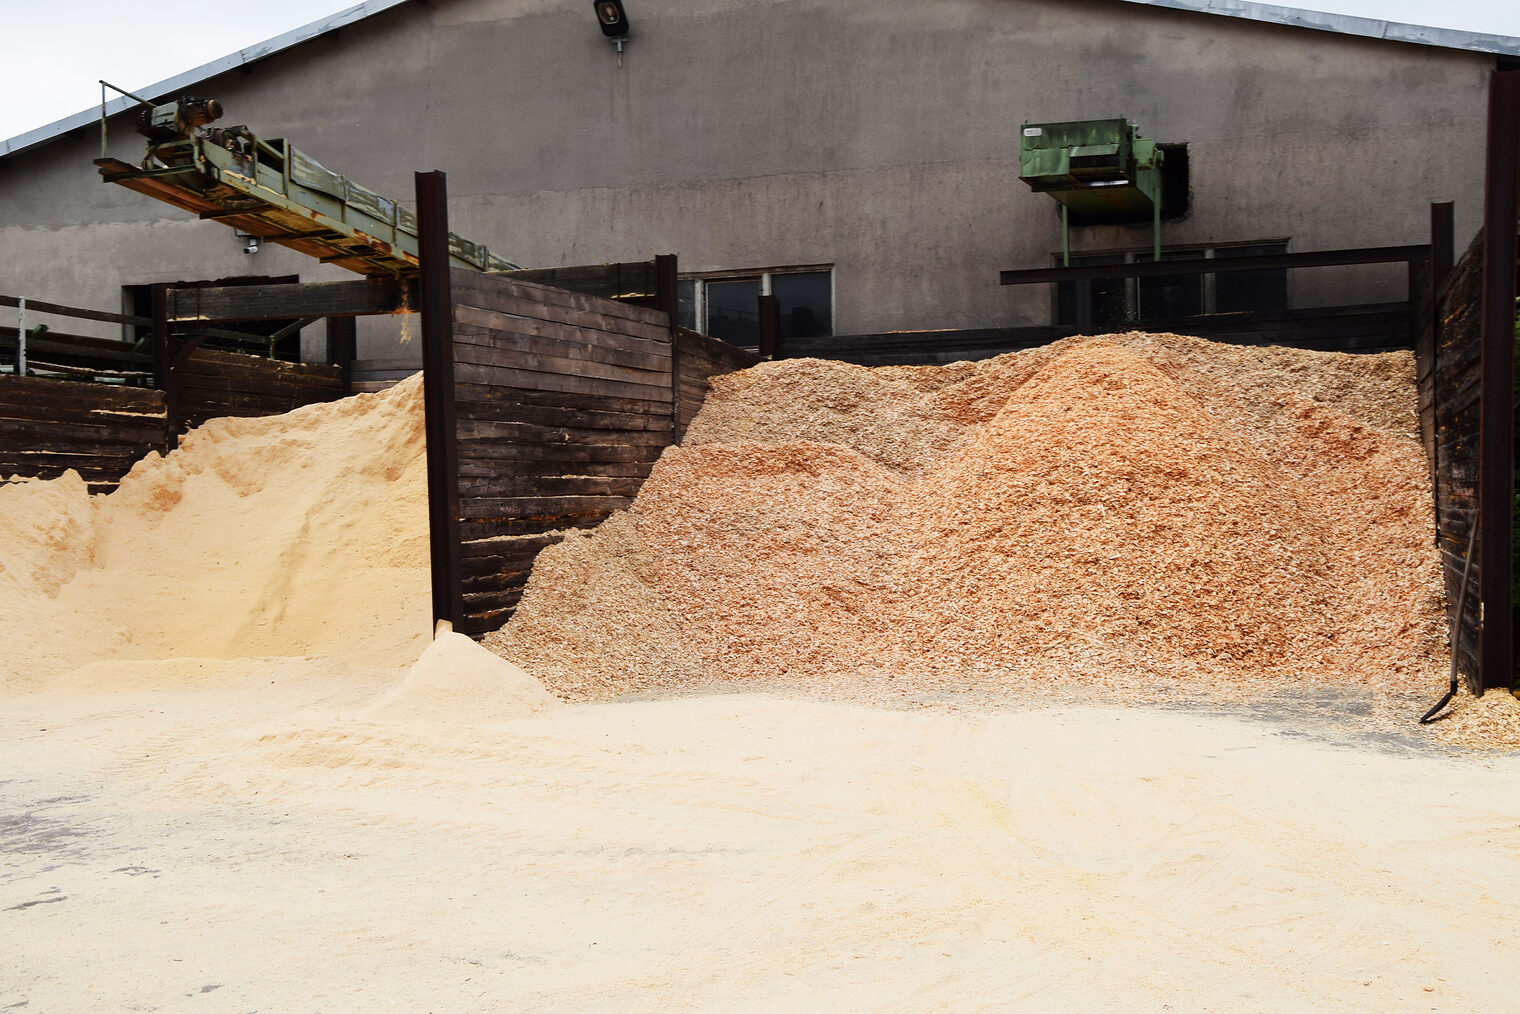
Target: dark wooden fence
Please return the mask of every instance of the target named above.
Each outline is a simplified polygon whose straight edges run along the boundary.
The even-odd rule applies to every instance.
[[[183,431],[216,417],[227,416],[253,417],[280,414],[308,404],[334,400],[343,396],[343,369],[335,364],[295,363],[215,350],[196,349],[171,374],[178,403],[178,420]]]
[[[1478,591],[1482,580],[1476,545],[1469,544],[1479,514],[1478,484],[1481,402],[1482,349],[1480,321],[1483,270],[1481,236],[1445,279],[1434,296],[1429,326],[1424,328],[1416,347],[1422,435],[1426,435],[1434,473],[1437,539],[1441,551],[1452,646],[1458,669],[1476,693],[1481,689],[1479,652],[1480,636]],[[1458,614],[1458,595],[1470,547],[1473,559],[1466,602]]]
[[[454,268],[450,273],[453,399],[457,500],[453,520],[459,563],[455,629],[476,635],[495,629],[511,617],[537,554],[572,530],[594,527],[614,511],[628,506],[665,447],[676,441],[701,404],[710,375],[754,364],[756,358],[712,338],[672,328],[668,312],[525,281],[513,275],[486,275]]]
[[[12,476],[52,479],[73,468],[83,477],[92,493],[112,490],[133,464],[150,451],[167,451],[167,434],[163,392],[150,389],[17,376],[0,376],[0,482]]]
[[[672,344],[668,321],[661,312],[531,283],[455,269],[451,277],[454,392],[458,465],[458,513],[464,617],[457,628],[477,633],[499,626],[515,606],[536,552],[562,537],[551,533],[596,526],[614,510],[627,506],[672,435]]]
[[[53,478],[74,467],[85,478],[92,492],[109,492],[142,456],[152,449],[164,453],[176,445],[178,434],[215,416],[266,416],[342,396],[344,371],[335,365],[293,363],[204,347],[204,340],[267,344],[270,337],[212,327],[208,321],[197,322],[190,334],[169,325],[167,297],[158,318],[91,310],[40,301],[24,301],[30,316],[24,343],[17,327],[0,327],[0,347],[9,375],[0,376],[0,478]],[[121,325],[148,331],[152,338],[145,342],[84,336],[33,324],[37,315]],[[0,306],[21,307],[22,299],[0,295]]]

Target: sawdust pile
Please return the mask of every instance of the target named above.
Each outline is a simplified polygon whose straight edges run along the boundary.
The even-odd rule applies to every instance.
[[[1451,703],[1449,713],[1432,723],[1436,740],[1444,745],[1486,750],[1520,751],[1520,698],[1502,689],[1490,689],[1479,698],[1474,698],[1464,685]]]
[[[1415,437],[1412,362],[1407,353],[1371,357],[1223,346],[1181,336],[1131,335],[1076,339],[979,363],[874,370],[817,361],[781,361],[719,379],[682,447],[668,449],[628,514],[541,557],[516,617],[487,643],[569,698],[712,681],[789,680],[889,693],[938,688],[1072,683],[1138,690],[1182,684],[1245,685],[1267,680],[1325,680],[1405,688],[1431,685],[1442,660],[1444,631],[1425,457]]]
[[[0,486],[0,598],[6,602],[9,644],[0,661],[0,684],[24,689],[99,660],[329,655],[363,665],[408,666],[429,642],[429,599],[425,452],[420,378],[384,392],[310,406],[276,417],[215,419],[185,436],[178,450],[165,457],[150,453],[111,495],[90,497],[78,475]]]

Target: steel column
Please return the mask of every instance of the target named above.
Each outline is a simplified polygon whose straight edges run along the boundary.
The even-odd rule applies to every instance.
[[[758,330],[758,353],[761,357],[774,359],[778,357],[779,324],[779,298],[771,293],[757,296]]]
[[[1495,71],[1490,82],[1483,251],[1482,360],[1479,484],[1481,641],[1478,654],[1482,689],[1513,686],[1514,660],[1512,597],[1512,519],[1514,488],[1514,332],[1516,304],[1517,219],[1520,215],[1520,71]]]
[[[179,428],[179,410],[177,384],[173,371],[168,314],[168,285],[156,284],[150,289],[152,317],[152,349],[154,369],[154,386],[164,393],[166,417],[166,447],[171,451],[177,448]]]
[[[671,409],[671,441],[675,441],[681,436],[680,405],[679,311],[678,300],[678,260],[676,254],[665,254],[654,257],[656,290],[656,309],[666,313],[670,340],[670,359],[672,404]]]
[[[1432,302],[1438,296],[1445,285],[1455,262],[1454,217],[1454,205],[1451,201],[1430,204]]]
[[[446,179],[442,171],[415,174],[418,227],[420,310],[423,363],[433,617],[435,630],[440,619],[456,625],[463,617],[459,538],[457,430],[455,412],[452,302],[450,273]]]

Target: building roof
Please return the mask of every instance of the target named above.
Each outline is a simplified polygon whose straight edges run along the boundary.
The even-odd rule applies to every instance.
[[[1520,58],[1520,38],[1415,25],[1236,0],[1122,0],[1127,3],[1256,21],[1383,40]],[[401,5],[411,0],[366,0],[360,4],[136,91],[145,98],[165,102],[181,91],[217,75],[246,66],[280,52]],[[0,158],[14,154],[99,120],[101,108],[94,107],[0,142]],[[130,98],[118,95],[105,103],[105,115],[115,115],[137,104]]]
[[[182,91],[225,72],[235,70],[406,3],[411,0],[366,0],[357,5],[146,87],[135,89],[136,93],[155,101],[167,101]],[[95,106],[70,116],[0,142],[0,159],[43,143],[77,128],[98,122],[102,108]],[[105,114],[112,116],[138,105],[133,99],[118,95],[105,102]]]
[[[1383,40],[1507,56],[1520,57],[1520,38],[1417,25],[1237,0],[1124,0],[1130,3],[1229,17]]]

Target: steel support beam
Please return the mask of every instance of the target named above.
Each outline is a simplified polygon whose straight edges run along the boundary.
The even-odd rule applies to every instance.
[[[434,628],[441,619],[457,625],[463,617],[462,582],[460,565],[457,433],[455,410],[452,301],[450,272],[446,177],[442,171],[415,174],[418,233],[421,336],[422,340],[433,614]]]
[[[1515,684],[1512,585],[1512,514],[1514,507],[1514,334],[1516,303],[1517,220],[1520,216],[1520,71],[1494,71],[1490,84],[1483,251],[1482,363],[1479,469],[1479,562],[1482,633],[1479,649],[1480,682],[1484,690]]]

